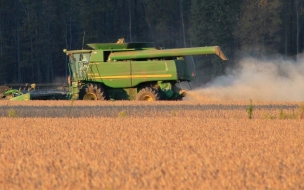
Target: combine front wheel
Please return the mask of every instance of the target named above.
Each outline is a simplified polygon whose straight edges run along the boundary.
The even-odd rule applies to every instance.
[[[138,92],[136,100],[141,101],[156,101],[160,100],[160,97],[158,91],[150,87],[147,87],[142,89]]]
[[[84,86],[83,86],[79,93],[79,99],[82,100],[105,100],[105,95],[104,91],[101,87],[101,86],[94,84],[88,84]]]

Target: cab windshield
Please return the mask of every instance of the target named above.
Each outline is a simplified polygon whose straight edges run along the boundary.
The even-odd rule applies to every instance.
[[[90,57],[90,53],[74,53],[69,55],[69,62],[71,71],[71,75],[73,79],[78,78],[82,78],[86,77],[86,73],[88,68]]]

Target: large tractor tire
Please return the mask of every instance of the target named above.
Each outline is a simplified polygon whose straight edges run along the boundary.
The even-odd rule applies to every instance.
[[[79,94],[79,99],[82,100],[106,100],[106,98],[105,93],[103,89],[100,85],[92,84],[86,84],[80,89]]]
[[[159,92],[155,89],[150,87],[146,87],[142,89],[138,92],[136,99],[138,101],[156,101],[160,100],[160,96]]]

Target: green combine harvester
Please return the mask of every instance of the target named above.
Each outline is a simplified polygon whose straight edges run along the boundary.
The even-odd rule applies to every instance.
[[[105,43],[87,44],[92,50],[76,50],[64,51],[69,57],[69,66],[71,75],[69,79],[70,87],[70,94],[72,99],[89,100],[133,100],[146,101],[169,100],[180,100],[185,96],[186,92],[176,87],[176,83],[184,81],[190,81],[194,79],[196,74],[195,66],[193,62],[186,62],[185,56],[197,55],[216,54],[223,60],[227,60],[226,56],[219,46],[172,49],[163,49],[154,47],[152,43],[124,43],[124,39],[119,39],[117,43]]]
[[[70,75],[68,79],[69,89],[66,93],[65,99],[94,100],[130,100],[147,101],[170,100],[181,100],[186,95],[186,91],[177,87],[177,84],[184,81],[192,81],[196,75],[196,69],[193,61],[188,61],[190,55],[204,55],[213,54],[217,55],[223,60],[227,60],[226,56],[219,46],[185,48],[173,49],[154,48],[153,43],[124,43],[124,39],[119,39],[117,43],[104,43],[86,44],[92,49],[84,50],[63,50],[69,58],[69,63],[68,63]],[[36,95],[36,99],[39,99],[39,95]]]

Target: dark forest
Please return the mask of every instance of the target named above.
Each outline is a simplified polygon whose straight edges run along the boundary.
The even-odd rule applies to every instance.
[[[0,13],[0,84],[23,83],[48,83],[55,82],[60,78],[66,78],[68,74],[67,65],[67,56],[63,53],[63,49],[88,49],[87,43],[116,42],[118,38],[124,38],[126,42],[153,42],[157,46],[169,48],[176,48],[219,45],[231,59],[225,64],[221,64],[219,60],[211,56],[206,57],[196,57],[195,60],[198,68],[209,72],[209,78],[223,73],[227,65],[231,65],[241,56],[250,56],[261,59],[271,55],[278,55],[284,58],[297,59],[297,55],[303,51],[304,45],[303,29],[304,15],[304,0],[217,0],[213,1],[199,0],[93,0],[1,0]]]

